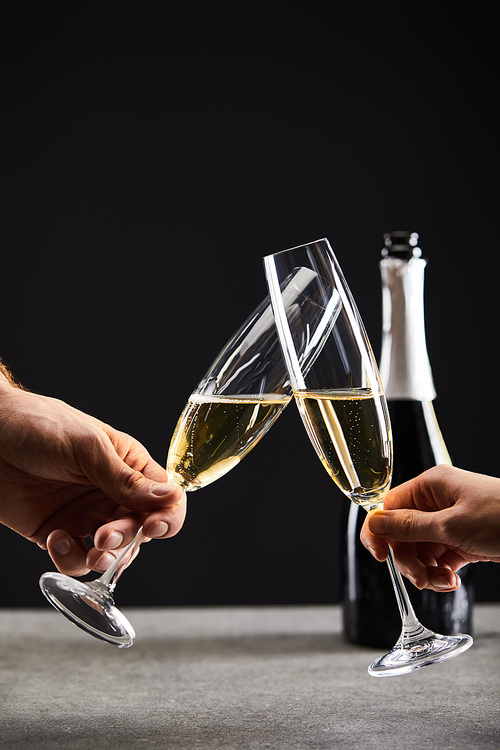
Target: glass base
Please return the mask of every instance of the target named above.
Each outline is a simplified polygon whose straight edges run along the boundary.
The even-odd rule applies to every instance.
[[[471,636],[464,634],[447,635],[431,634],[423,638],[405,643],[399,641],[389,653],[376,660],[368,667],[368,671],[371,676],[377,677],[402,675],[432,664],[441,662],[461,654],[473,645],[473,640]]]
[[[127,619],[114,604],[114,600],[109,588],[98,580],[86,583],[57,572],[49,572],[42,575],[40,579],[40,588],[50,603],[60,612],[76,625],[92,636],[123,648],[131,647],[135,639],[135,632],[133,627]]]

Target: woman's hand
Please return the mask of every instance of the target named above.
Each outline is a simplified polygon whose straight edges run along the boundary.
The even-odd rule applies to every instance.
[[[500,479],[470,472],[445,465],[440,465],[391,490],[386,497],[383,511],[374,511],[367,516],[361,532],[361,541],[378,561],[387,559],[388,543],[392,547],[397,565],[401,572],[419,588],[427,588],[439,591],[451,591],[460,587],[460,579],[456,571],[469,562],[487,561],[500,562]]]

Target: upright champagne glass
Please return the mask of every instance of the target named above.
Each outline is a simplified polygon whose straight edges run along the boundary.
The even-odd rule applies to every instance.
[[[217,480],[237,465],[271,427],[292,397],[288,376],[277,335],[270,301],[268,296],[229,340],[188,400],[174,431],[167,457],[168,480],[191,492]],[[51,604],[74,623],[91,635],[123,648],[131,646],[135,639],[135,629],[115,604],[113,593],[119,576],[130,563],[144,538],[140,529],[135,538],[101,577],[91,582],[84,582],[57,572],[47,572],[40,577],[40,587]],[[300,268],[282,290],[284,305],[294,308],[296,294],[308,283],[310,271]],[[316,352],[315,341],[298,351],[304,369]]]
[[[390,419],[376,363],[360,316],[339,265],[327,240],[321,240],[265,257],[264,264],[277,328],[295,399],[308,435],[323,465],[334,482],[349,499],[369,511],[383,507],[384,498],[390,487],[392,471],[392,447]],[[434,633],[420,624],[416,617],[390,548],[388,563],[402,620],[402,632],[394,648],[369,666],[368,671],[372,676],[390,676],[403,674],[458,655],[472,645],[472,637],[463,634],[443,635]],[[294,306],[283,301],[283,284],[289,286],[300,270],[308,272],[309,283],[294,295]],[[305,370],[300,352],[312,345],[316,341],[316,350]]]

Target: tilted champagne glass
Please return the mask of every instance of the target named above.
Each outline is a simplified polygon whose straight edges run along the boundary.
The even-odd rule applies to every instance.
[[[229,340],[189,399],[174,431],[167,457],[167,471],[170,481],[191,492],[207,485],[223,476],[241,461],[271,427],[291,398],[289,380],[278,339],[269,297],[267,297]],[[84,582],[57,572],[47,572],[40,577],[40,587],[51,604],[69,619],[91,635],[123,648],[131,646],[135,639],[134,627],[115,605],[113,594],[118,578],[132,560],[144,538],[140,529],[135,538],[101,577],[91,582]],[[284,304],[293,306],[295,296],[308,281],[309,271],[300,269],[283,291]],[[308,346],[298,354],[303,360],[315,355],[315,347]]]
[[[368,511],[383,507],[384,498],[390,487],[392,472],[392,444],[389,414],[376,363],[359,313],[328,240],[321,240],[265,257],[264,264],[278,332],[297,405],[309,437],[323,465],[335,483],[350,500],[364,507]],[[389,676],[407,673],[427,665],[445,660],[460,654],[472,645],[472,637],[463,634],[445,635],[435,634],[420,624],[416,617],[390,548],[388,563],[402,620],[401,635],[393,649],[370,665],[368,671],[373,676]],[[295,305],[284,304],[281,288],[295,277],[300,269],[308,270],[310,282],[295,296]],[[317,351],[306,372],[298,353],[310,346],[316,341]]]

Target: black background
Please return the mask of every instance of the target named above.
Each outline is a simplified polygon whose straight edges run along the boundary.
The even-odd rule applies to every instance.
[[[402,228],[418,232],[427,259],[426,304],[428,346],[438,392],[437,413],[455,463],[475,471],[498,474],[498,250],[496,20],[488,3],[407,2],[403,3],[295,4],[215,3],[169,12],[165,3],[18,3],[2,21],[1,357],[31,390],[60,398],[137,437],[162,464],[173,428],[187,397],[227,338],[266,293],[261,256],[324,236],[329,237],[357,301],[376,352],[380,349],[381,301],[378,262],[384,232]],[[341,517],[345,503],[318,462],[292,406],[243,464],[217,483],[190,497],[186,525],[175,539],[147,545],[119,584],[119,605],[317,603],[339,601]],[[7,529],[0,528],[1,605],[43,605],[36,579],[51,564],[45,553]],[[500,573],[492,564],[475,566],[479,600],[498,599]]]

